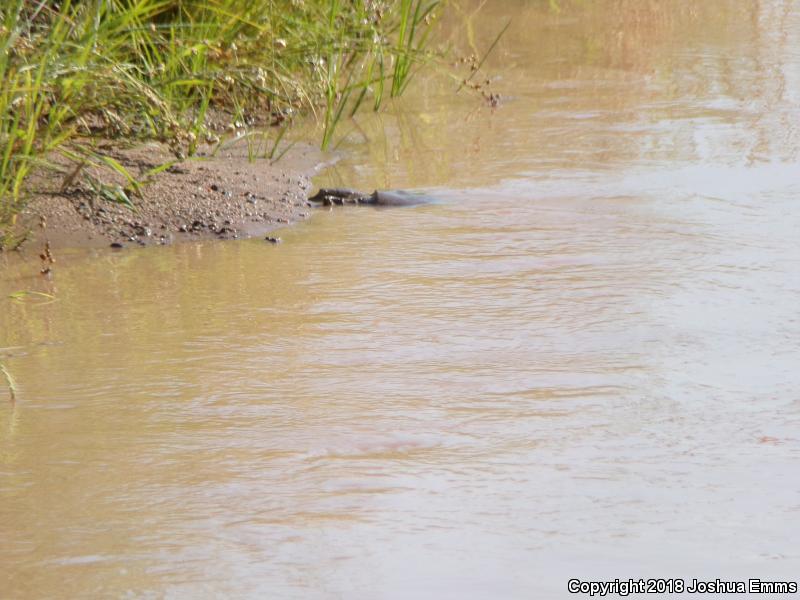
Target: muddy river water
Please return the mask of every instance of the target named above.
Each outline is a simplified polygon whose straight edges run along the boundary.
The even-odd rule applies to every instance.
[[[465,1],[455,13],[454,57],[485,49],[511,17],[510,27],[484,66],[502,103],[495,110],[442,75],[419,79],[406,98],[383,114],[359,116],[337,150],[343,158],[318,182],[427,191],[440,203],[407,209],[321,211],[306,223],[282,231],[278,247],[257,239],[126,251],[63,251],[51,282],[7,258],[0,283],[0,357],[20,385],[17,404],[0,397],[0,598],[566,598],[567,581],[643,577],[797,580],[800,572],[800,14],[792,0],[550,2],[494,0],[483,7]],[[38,290],[56,297],[7,298],[18,290]]]

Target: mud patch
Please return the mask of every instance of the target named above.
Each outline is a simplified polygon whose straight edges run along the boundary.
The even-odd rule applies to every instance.
[[[175,165],[157,175],[142,188],[140,197],[133,198],[134,209],[102,198],[81,181],[63,189],[63,177],[48,176],[34,180],[32,199],[20,217],[20,226],[30,232],[23,248],[38,251],[46,241],[53,248],[78,247],[109,247],[120,248],[166,244],[208,238],[231,239],[261,235],[273,229],[307,218],[313,208],[306,198],[311,187],[310,178],[323,167],[323,155],[312,146],[295,147],[275,165],[264,159],[249,160],[246,145],[231,148],[217,156],[199,156]],[[114,157],[132,173],[139,176],[171,159],[168,149],[158,144],[147,144],[136,148],[116,151]],[[105,174],[103,180],[124,185]]]

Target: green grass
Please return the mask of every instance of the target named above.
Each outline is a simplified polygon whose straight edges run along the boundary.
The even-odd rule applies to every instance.
[[[66,0],[56,3],[40,0],[8,0],[0,5],[0,246],[7,239],[26,198],[26,181],[37,168],[61,168],[67,182],[84,176],[88,166],[103,167],[122,176],[128,185],[108,191],[98,180],[91,183],[110,200],[128,203],[140,184],[122,165],[100,149],[109,138],[123,142],[158,140],[168,145],[179,160],[195,153],[202,142],[219,140],[209,126],[211,116],[227,115],[232,129],[255,140],[250,155],[276,158],[280,141],[294,114],[313,113],[324,124],[321,145],[329,148],[338,124],[365,105],[378,111],[387,95],[396,96],[404,91],[415,68],[426,57],[425,46],[437,0]]]

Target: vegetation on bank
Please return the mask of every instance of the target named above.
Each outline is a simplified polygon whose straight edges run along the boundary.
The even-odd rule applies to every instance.
[[[297,112],[314,112],[324,125],[321,146],[328,147],[338,122],[364,105],[377,110],[386,97],[402,94],[416,63],[425,56],[423,51],[438,0],[62,0],[9,0],[0,7],[0,237],[0,248],[13,244],[10,231],[25,202],[26,181],[37,168],[59,169],[67,186],[81,178],[104,198],[129,204],[141,183],[105,150],[109,139],[118,144],[157,139],[170,147],[177,161],[195,153],[201,143],[218,144],[221,135],[271,135],[263,153],[274,156],[286,125]],[[100,166],[115,171],[127,181],[127,186],[110,186],[89,176],[86,166]]]

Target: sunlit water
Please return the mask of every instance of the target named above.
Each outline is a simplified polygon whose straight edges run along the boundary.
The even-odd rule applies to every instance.
[[[456,22],[473,29],[475,46],[485,49],[512,14],[515,20],[486,65],[503,100],[495,111],[442,79],[426,79],[387,115],[361,117],[340,147],[342,159],[324,182],[422,189],[442,199],[437,205],[397,210],[334,210],[284,232],[277,248],[259,240],[197,244],[112,253],[62,252],[51,283],[40,280],[31,264],[3,266],[0,356],[19,384],[18,402],[0,404],[0,598],[152,597],[157,598],[547,598],[565,596],[568,578],[662,577],[796,580],[800,571],[800,246],[800,18],[791,0],[752,2],[593,2],[552,12],[547,2],[493,1],[470,20],[466,7]],[[7,293],[36,289],[57,297],[10,300]],[[454,40],[455,54],[471,52],[466,42]]]

